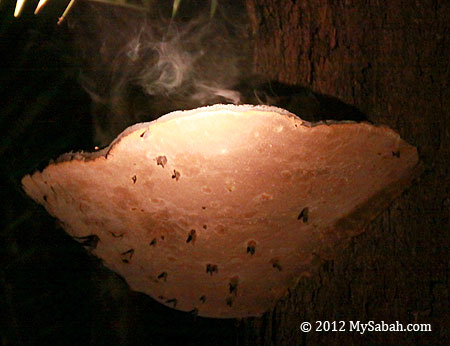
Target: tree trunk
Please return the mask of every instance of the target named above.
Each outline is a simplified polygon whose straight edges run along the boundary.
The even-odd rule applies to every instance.
[[[317,92],[334,96],[360,109],[376,124],[385,124],[397,131],[406,140],[418,148],[425,170],[410,188],[345,248],[334,260],[324,262],[317,274],[307,279],[302,279],[294,292],[278,304],[275,310],[261,318],[242,321],[241,326],[243,344],[268,345],[357,345],[366,344],[430,345],[447,344],[449,327],[449,247],[450,181],[449,177],[450,147],[450,59],[450,2],[437,0],[403,1],[303,1],[247,0],[254,40],[254,59],[256,71],[286,83],[303,85]],[[429,323],[433,332],[349,332],[350,321],[399,323]],[[314,332],[319,325],[317,321],[337,321],[336,328],[344,325],[346,332]],[[312,322],[313,331],[303,334],[298,327],[302,321]]]

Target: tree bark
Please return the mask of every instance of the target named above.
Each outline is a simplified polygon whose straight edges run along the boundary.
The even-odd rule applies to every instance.
[[[241,322],[240,330],[243,344],[258,345],[306,345],[417,344],[430,345],[447,344],[449,327],[449,247],[450,181],[449,177],[450,147],[450,58],[450,2],[437,0],[403,1],[303,1],[247,0],[254,43],[254,64],[257,72],[286,83],[299,84],[310,88],[315,92],[331,95],[359,108],[376,124],[385,124],[397,131],[406,140],[418,148],[425,170],[419,179],[379,217],[366,227],[365,233],[353,238],[351,242],[334,260],[325,262],[314,276],[301,280],[296,290],[277,305],[275,310],[262,317]],[[395,333],[391,332],[349,332],[349,321],[399,323],[431,323],[432,332]],[[344,321],[347,332],[301,332],[298,325],[306,320],[317,326],[316,321]]]

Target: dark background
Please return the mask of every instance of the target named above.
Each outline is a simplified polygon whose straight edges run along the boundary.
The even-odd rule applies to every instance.
[[[20,180],[26,174],[42,168],[65,151],[93,148],[90,100],[77,81],[79,70],[71,34],[65,25],[56,26],[56,19],[65,7],[65,2],[54,2],[39,16],[32,15],[33,2],[29,0],[20,19],[13,19],[15,1],[3,0],[0,4],[0,125],[1,259],[0,276],[1,340],[3,345],[244,345],[358,345],[365,344],[430,345],[449,344],[449,219],[450,77],[450,6],[447,1],[397,1],[390,4],[330,1],[291,1],[247,0],[253,39],[253,52],[256,71],[274,80],[308,87],[315,91],[334,96],[360,109],[375,123],[389,125],[411,144],[417,146],[425,169],[420,179],[344,249],[335,260],[325,261],[316,275],[300,282],[296,291],[265,316],[241,321],[204,319],[165,308],[146,296],[130,291],[120,278],[106,269],[60,229],[42,208],[27,198],[21,189]],[[432,333],[368,333],[362,336],[355,333],[301,333],[298,328],[299,322],[316,320],[371,321],[432,323]]]

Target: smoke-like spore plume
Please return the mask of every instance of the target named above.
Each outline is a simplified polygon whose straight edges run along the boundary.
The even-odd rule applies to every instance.
[[[174,110],[189,109],[217,103],[252,104],[267,104],[284,108],[309,121],[318,121],[327,119],[342,120],[366,120],[365,116],[358,110],[330,96],[314,93],[310,89],[296,85],[288,85],[275,81],[269,81],[252,73],[252,46],[247,26],[248,22],[243,1],[220,2],[214,17],[210,17],[209,1],[200,2],[189,0],[182,0],[176,18],[171,17],[172,1],[153,1],[149,12],[87,0],[79,0],[68,19],[82,63],[80,80],[83,86],[92,97],[95,140],[98,145],[107,145],[128,126],[137,122],[150,121]]]
[[[74,34],[76,44],[82,58],[81,83],[93,99],[93,111],[97,142],[104,146],[127,126],[140,121],[149,121],[173,110],[188,109],[215,103],[243,103],[241,95],[235,88],[251,71],[250,47],[245,6],[240,1],[220,3],[213,17],[210,16],[210,2],[198,2],[183,0],[176,16],[171,17],[171,1],[153,2],[149,12],[95,2],[83,1],[75,7],[69,19],[69,25]]]

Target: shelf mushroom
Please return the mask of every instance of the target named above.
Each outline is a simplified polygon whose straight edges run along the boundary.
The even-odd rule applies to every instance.
[[[282,109],[266,106],[234,105],[216,105],[188,111],[173,112],[149,123],[140,123],[128,128],[106,148],[92,153],[75,153],[65,154],[42,171],[24,177],[22,183],[26,193],[60,221],[68,233],[102,260],[105,265],[125,278],[131,289],[146,293],[163,304],[184,311],[194,311],[203,317],[236,318],[260,315],[271,308],[310,270],[314,256],[332,257],[334,248],[362,230],[364,225],[378,214],[410,183],[418,164],[417,149],[401,139],[397,133],[386,127],[354,122],[331,122],[309,123]]]

